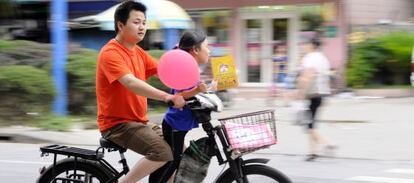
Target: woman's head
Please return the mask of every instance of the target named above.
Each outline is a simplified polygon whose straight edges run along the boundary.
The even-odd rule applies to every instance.
[[[321,46],[321,42],[319,38],[313,38],[306,40],[301,43],[302,50],[306,53],[312,52],[316,50]]]
[[[191,31],[186,31],[182,36],[179,43],[177,48],[178,48],[185,51],[189,53],[196,59],[199,64],[204,64],[208,62],[210,51],[208,47],[208,42],[206,38],[205,34],[199,32]]]
[[[278,43],[280,44],[276,44],[274,47],[274,53],[277,54],[286,54],[287,52],[287,48],[285,43]]]

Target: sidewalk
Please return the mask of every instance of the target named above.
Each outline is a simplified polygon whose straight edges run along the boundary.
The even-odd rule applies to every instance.
[[[365,96],[377,97],[388,98],[395,98],[410,97],[414,97],[414,87],[410,87],[412,88],[392,88],[386,89],[388,88],[380,89],[353,89],[352,91],[352,95],[364,97]],[[242,87],[237,89],[231,90],[234,91],[236,96],[242,98],[252,98],[250,97],[259,98],[264,98],[269,96],[269,92],[270,92],[268,87]]]
[[[338,97],[329,97],[321,110],[319,118],[321,122],[318,127],[322,133],[335,141],[340,147],[335,157],[342,158],[378,159],[385,160],[413,160],[414,148],[414,133],[414,125],[412,125],[414,118],[412,114],[414,110],[414,98],[391,98],[363,97],[344,98]],[[264,153],[294,155],[307,155],[308,139],[303,127],[292,125],[290,110],[286,107],[277,107],[283,105],[280,100],[273,101],[266,98],[259,98],[251,99],[238,99],[232,107],[220,113],[213,113],[213,119],[216,119],[233,115],[267,109],[276,109],[278,144],[257,153]],[[98,130],[87,130],[75,129],[70,132],[57,132],[40,130],[36,128],[14,126],[10,127],[0,128],[0,139],[12,142],[39,143],[57,143],[75,145],[80,145],[97,146],[100,135]],[[187,137],[188,140],[195,139],[204,135],[203,129],[199,128],[191,131]],[[162,115],[150,116],[152,122],[161,121]]]

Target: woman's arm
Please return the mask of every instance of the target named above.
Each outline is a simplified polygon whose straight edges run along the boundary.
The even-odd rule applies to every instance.
[[[311,68],[308,68],[304,69],[297,80],[297,95],[298,99],[302,99],[306,97],[305,96],[311,85],[314,81],[316,74],[316,73],[315,69]]]
[[[179,92],[176,94],[183,96],[185,100],[186,99],[190,98],[201,92],[207,92],[207,87],[205,83],[200,83],[198,86],[190,90],[185,91],[181,92]]]

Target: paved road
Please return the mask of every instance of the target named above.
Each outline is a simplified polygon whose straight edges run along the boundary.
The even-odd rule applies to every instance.
[[[271,159],[270,164],[285,173],[296,182],[303,183],[338,183],[361,182],[414,183],[414,140],[414,128],[412,111],[414,111],[414,98],[379,98],[361,97],[348,99],[338,98],[331,98],[327,100],[320,116],[321,122],[319,126],[321,132],[335,141],[340,147],[335,157],[322,159],[314,163],[303,162],[304,156],[307,152],[307,137],[302,128],[291,124],[289,109],[282,106],[282,102],[256,98],[241,99],[230,109],[219,114],[214,114],[213,118],[220,118],[242,113],[272,108],[276,109],[278,134],[278,144],[253,155],[257,157],[266,157]],[[38,150],[39,144],[19,144],[5,142],[0,144],[0,176],[4,182],[32,182],[37,176],[38,167],[42,164]],[[22,135],[26,134],[25,138],[34,137],[48,141],[54,141],[67,144],[90,145],[96,145],[99,134],[96,130],[85,130],[62,133],[43,131],[21,127],[0,129],[0,134],[11,133]],[[209,176],[206,182],[211,182],[220,169],[217,165],[212,164]],[[193,139],[204,135],[200,129],[196,129],[188,135],[188,139]],[[137,157],[128,154],[128,158],[131,166]],[[116,154],[107,158],[117,158]]]
[[[254,157],[271,158],[269,165],[281,171],[290,177],[296,183],[370,183],[414,183],[414,162],[410,161],[396,161],[349,159],[327,158],[323,158],[313,162],[307,162],[303,161],[304,157],[297,155],[288,155],[270,154],[263,152],[259,152],[248,155],[247,157]],[[0,143],[0,147],[3,151],[0,151],[0,177],[2,182],[19,183],[23,183],[34,182],[38,175],[38,168],[48,164],[52,161],[51,157],[42,159],[39,157],[38,144],[2,143]],[[219,166],[213,160],[210,166],[209,173],[205,180],[206,183],[211,183],[223,168]],[[126,155],[130,165],[134,164],[139,157],[129,152]],[[115,164],[119,157],[115,152],[106,156],[111,163]],[[95,149],[94,147],[86,146],[85,148]]]
[[[387,99],[366,97],[368,98],[353,98],[349,99],[335,98],[329,98],[321,110],[319,118],[322,122],[317,125],[322,133],[337,143],[340,147],[338,154],[339,157],[350,158],[388,160],[405,160],[409,161],[413,160],[414,148],[414,141],[409,139],[414,139],[414,128],[412,111],[414,111],[414,98],[395,98]],[[302,127],[292,125],[291,120],[291,111],[286,107],[282,107],[280,100],[275,101],[263,99],[248,98],[237,101],[233,107],[221,113],[213,113],[213,119],[249,112],[265,109],[276,109],[277,121],[278,145],[271,148],[272,151],[283,154],[303,155],[307,153],[307,149],[308,143],[306,134]],[[77,130],[65,133],[46,131],[23,127],[12,127],[8,128],[0,128],[0,136],[10,134],[15,135],[20,141],[27,142],[34,138],[39,142],[43,142],[52,141],[67,144],[90,145],[97,145],[99,134],[97,130]],[[204,134],[200,129],[195,129],[188,139],[196,138]],[[154,117],[154,122],[160,121],[160,117]]]

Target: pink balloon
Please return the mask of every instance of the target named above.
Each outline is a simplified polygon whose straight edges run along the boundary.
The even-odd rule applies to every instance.
[[[174,89],[180,90],[189,88],[197,84],[200,79],[199,67],[194,57],[188,53],[182,50],[177,49],[168,51],[161,56],[160,61],[158,65],[158,75],[161,81],[167,86]]]

